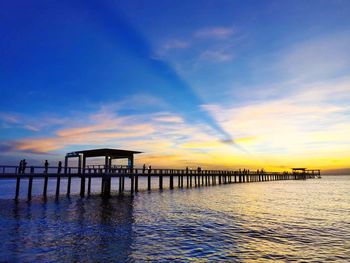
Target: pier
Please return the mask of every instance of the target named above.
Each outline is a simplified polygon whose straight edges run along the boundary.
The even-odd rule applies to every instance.
[[[62,194],[71,195],[71,190],[72,178],[78,178],[80,181],[80,196],[83,197],[91,195],[91,184],[93,178],[101,178],[101,195],[105,197],[109,197],[113,191],[122,194],[126,191],[133,194],[139,191],[139,179],[144,177],[147,181],[147,191],[157,189],[161,190],[166,187],[170,189],[180,188],[204,187],[237,183],[247,183],[286,180],[304,180],[314,178],[320,178],[320,170],[309,170],[305,168],[293,168],[291,172],[275,172],[240,170],[222,170],[182,169],[156,169],[143,167],[139,168],[134,168],[134,155],[142,152],[111,149],[97,149],[93,150],[80,151],[68,153],[65,158],[65,162],[64,167],[31,166],[25,167],[0,165],[0,179],[16,179],[15,197],[16,201],[19,197],[22,180],[28,180],[27,198],[29,201],[32,197],[32,190],[33,180],[38,179],[44,179],[43,188],[43,197],[46,198],[49,181],[55,181],[56,189],[55,194],[57,198]],[[86,158],[104,157],[104,165],[86,165]],[[111,164],[114,159],[128,159],[128,165],[123,167]],[[61,193],[61,178],[67,178],[67,189],[65,193]],[[79,165],[72,167],[68,166],[68,158],[77,158]],[[113,189],[112,178],[117,178],[118,182],[118,188]],[[158,187],[152,189],[152,182],[158,181]],[[169,184],[166,186],[163,178],[167,178]]]

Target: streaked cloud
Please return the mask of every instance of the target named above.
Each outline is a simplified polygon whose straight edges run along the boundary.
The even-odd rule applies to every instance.
[[[207,27],[199,29],[194,33],[194,36],[198,38],[220,39],[226,39],[234,34],[234,31],[232,27],[228,27],[219,26],[215,27]]]
[[[199,59],[213,62],[226,62],[231,61],[234,57],[234,55],[232,51],[218,50],[204,50],[200,55]]]
[[[324,157],[317,161],[313,160],[312,165],[326,166],[345,165],[344,161],[349,161],[349,157],[343,156],[350,146],[350,126],[344,123],[350,123],[350,108],[347,103],[338,103],[341,98],[345,101],[350,100],[350,79],[343,79],[311,86],[282,98],[266,101],[262,101],[252,104],[239,106],[203,105],[225,129],[231,132],[233,137],[240,138],[252,138],[247,140],[240,140],[240,144],[244,145],[250,152],[267,160],[270,164],[278,162],[285,163],[297,162],[307,164],[312,156]],[[323,160],[331,153],[340,160],[336,165],[329,160]],[[293,158],[293,160],[285,160],[285,158]]]
[[[155,50],[159,50],[156,52],[160,57],[167,58],[174,56],[170,51],[182,51],[193,56],[192,62],[194,66],[202,61],[209,62],[226,62],[231,61],[234,57],[233,46],[236,36],[233,27],[217,26],[205,27],[196,30],[187,36],[186,40],[182,40],[186,37],[168,39],[159,45],[161,46]]]
[[[345,31],[324,36],[308,39],[300,43],[292,45],[291,47],[281,50],[280,59],[276,66],[282,72],[288,77],[314,81],[332,77],[337,77],[349,71],[350,63],[350,31]]]
[[[185,49],[189,47],[190,47],[190,43],[188,41],[176,39],[171,39],[173,40],[169,40],[165,43],[164,43],[163,47],[165,50],[180,49]]]

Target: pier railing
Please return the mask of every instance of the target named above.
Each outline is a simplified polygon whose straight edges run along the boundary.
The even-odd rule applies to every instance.
[[[288,172],[270,172],[262,171],[238,170],[209,170],[203,169],[199,170],[195,169],[178,169],[160,168],[153,169],[145,168],[107,167],[107,168],[101,165],[92,166],[88,168],[70,167],[54,167],[32,166],[28,166],[21,168],[18,166],[0,165],[0,178],[15,175],[15,176],[19,175],[25,177],[29,176],[30,174],[34,174],[37,176],[64,174],[78,175],[83,174],[109,174],[113,175],[124,174],[146,174],[157,175],[161,174],[166,175],[175,174],[179,175],[180,174],[248,174],[252,175],[261,174],[276,174],[274,175],[293,174]]]
[[[61,178],[67,178],[67,195],[70,195],[72,178],[80,178],[80,195],[83,197],[87,193],[89,196],[91,192],[91,182],[92,178],[102,178],[101,189],[102,196],[109,196],[111,192],[111,178],[119,178],[119,193],[123,194],[125,187],[125,179],[130,179],[130,193],[138,192],[138,181],[139,177],[143,177],[147,178],[147,190],[151,190],[152,185],[151,182],[155,177],[159,184],[158,189],[163,189],[164,184],[163,180],[164,176],[169,178],[169,188],[174,189],[177,180],[177,188],[188,187],[186,188],[235,183],[242,183],[272,181],[283,180],[302,180],[320,177],[320,173],[316,174],[307,172],[267,172],[262,170],[250,171],[246,169],[241,170],[217,170],[187,169],[168,169],[130,168],[110,166],[103,166],[83,168],[81,167],[64,167],[60,166],[56,167],[30,166],[23,167],[2,165],[0,168],[0,179],[16,179],[16,190],[15,199],[19,198],[20,183],[22,179],[28,179],[28,198],[30,201],[32,194],[32,184],[34,178],[44,178],[43,195],[46,198],[49,178],[56,178],[56,197],[60,195]],[[86,190],[86,181],[87,179],[87,191]]]

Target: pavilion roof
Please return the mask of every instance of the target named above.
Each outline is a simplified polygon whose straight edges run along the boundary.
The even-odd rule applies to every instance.
[[[137,151],[136,151],[117,149],[103,148],[101,149],[97,149],[83,150],[71,152],[66,154],[67,157],[76,157],[80,155],[78,154],[82,154],[86,157],[99,157],[110,156],[110,157],[115,159],[120,158],[128,158],[133,156],[133,154],[138,154],[143,152]]]

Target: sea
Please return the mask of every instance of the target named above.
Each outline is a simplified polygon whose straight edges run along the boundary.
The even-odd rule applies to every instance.
[[[21,197],[19,201],[13,200],[15,188],[15,180],[0,180],[0,262],[350,262],[350,176],[323,176],[319,179],[262,182],[220,185],[196,188],[170,189],[147,191],[145,182],[140,182],[141,190],[133,196],[127,192],[120,197],[115,191],[109,199],[99,197],[100,181],[93,180],[93,193],[90,197],[80,198],[78,194],[79,182],[73,181],[73,194],[69,197],[65,196],[64,179],[62,183],[62,194],[57,200],[54,196],[55,182],[50,178],[50,197],[45,200],[41,197],[42,184],[40,180],[34,181],[33,198],[29,203],[26,199],[26,186],[24,181],[21,190]],[[112,181],[112,189],[117,190],[117,181]]]

